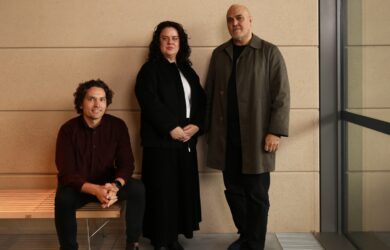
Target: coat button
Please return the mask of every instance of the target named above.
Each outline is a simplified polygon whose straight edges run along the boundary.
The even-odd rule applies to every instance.
[[[223,117],[221,115],[219,118],[220,121],[223,121]]]
[[[224,91],[222,89],[220,92],[221,97],[223,94],[224,96]]]

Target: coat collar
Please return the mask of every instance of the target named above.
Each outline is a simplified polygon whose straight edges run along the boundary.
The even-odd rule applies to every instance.
[[[252,38],[249,44],[247,45],[255,49],[259,49],[262,47],[263,41],[263,40],[254,34],[252,32]],[[231,38],[230,40],[229,40],[223,44],[222,43],[221,49],[225,50],[228,55],[232,58],[233,58],[233,42]]]

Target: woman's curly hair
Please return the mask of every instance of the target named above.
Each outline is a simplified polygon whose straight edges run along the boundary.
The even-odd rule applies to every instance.
[[[82,108],[82,104],[87,91],[91,88],[93,87],[97,87],[101,88],[105,91],[107,108],[112,102],[113,94],[114,94],[112,90],[110,89],[106,83],[99,79],[95,80],[90,80],[79,84],[78,88],[76,90],[73,95],[74,97],[74,106],[78,114],[79,114],[83,113]]]
[[[178,53],[176,57],[177,64],[185,64],[192,65],[192,64],[189,58],[191,53],[191,49],[188,43],[188,36],[185,31],[182,25],[176,22],[170,21],[164,21],[159,23],[155,29],[152,40],[149,46],[149,50],[148,61],[154,61],[159,60],[165,58],[161,52],[160,47],[160,35],[163,29],[169,27],[173,28],[177,30],[179,36],[180,46]]]

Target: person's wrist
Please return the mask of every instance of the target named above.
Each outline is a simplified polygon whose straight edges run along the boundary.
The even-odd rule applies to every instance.
[[[122,183],[118,180],[116,180],[113,182],[118,189],[121,189],[123,187]]]

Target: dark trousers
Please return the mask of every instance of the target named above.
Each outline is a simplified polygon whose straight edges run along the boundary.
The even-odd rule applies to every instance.
[[[225,195],[232,214],[233,219],[240,235],[244,242],[241,249],[259,250],[264,248],[267,229],[267,223],[269,207],[270,206],[268,192],[270,184],[270,173],[256,174],[242,174],[242,159],[241,148],[239,147],[228,146],[226,154],[226,167],[223,173],[225,188]]]
[[[90,202],[99,202],[95,196],[79,192],[69,187],[58,187],[57,190],[55,200],[55,224],[60,245],[60,250],[74,250],[78,249],[77,234],[76,209],[77,209]],[[144,195],[144,187],[142,182],[134,179],[130,179],[125,186],[120,189],[117,195],[119,201],[127,200],[126,209],[126,228],[127,242],[137,242],[141,234],[145,200]]]

